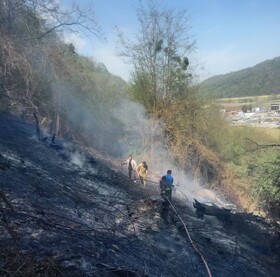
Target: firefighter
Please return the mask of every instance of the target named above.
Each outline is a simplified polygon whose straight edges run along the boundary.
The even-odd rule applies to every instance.
[[[147,182],[148,166],[146,162],[147,161],[144,161],[138,165],[136,169],[137,172],[139,176],[141,183],[145,189]]]
[[[169,206],[169,202],[171,202],[172,191],[174,179],[172,175],[171,176],[172,172],[171,170],[167,170],[167,174],[161,177],[160,182],[161,195],[164,200],[164,206]]]
[[[132,179],[132,173],[133,171],[133,176],[135,181],[136,177],[135,173],[137,165],[136,161],[132,158],[132,155],[130,155],[127,160],[120,164],[122,165],[127,164],[128,166],[128,173],[129,179]]]

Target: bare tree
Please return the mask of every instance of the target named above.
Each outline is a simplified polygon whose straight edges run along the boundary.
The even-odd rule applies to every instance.
[[[119,37],[123,50],[120,54],[134,66],[133,75],[134,87],[142,91],[136,97],[140,99],[146,107],[155,107],[163,103],[168,103],[174,98],[185,92],[192,78],[189,69],[189,60],[187,56],[195,49],[195,42],[189,34],[190,26],[189,19],[185,10],[179,11],[167,10],[159,8],[154,1],[149,1],[146,8],[140,1],[140,8],[137,9],[137,15],[140,27],[136,41],[130,41],[125,37],[123,33],[119,32]]]
[[[54,0],[0,0],[0,12],[1,18],[0,22],[2,31],[7,30],[5,31],[10,32],[14,25],[18,28],[20,24],[29,30],[29,34],[31,38],[36,38],[40,39],[56,30],[63,30],[69,32],[78,32],[86,34],[92,34],[101,37],[101,28],[95,20],[95,15],[92,9],[87,7],[83,9],[75,3],[69,8],[61,8],[58,1]]]

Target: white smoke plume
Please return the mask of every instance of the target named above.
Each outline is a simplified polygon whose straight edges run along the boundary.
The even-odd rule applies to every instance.
[[[167,170],[171,169],[173,173],[175,188],[183,195],[195,195],[197,190],[198,191],[203,188],[196,183],[195,183],[188,177],[184,171],[179,169],[173,159],[169,152],[167,139],[164,134],[161,121],[152,119],[147,116],[144,107],[127,99],[125,99],[116,107],[114,112],[116,117],[121,121],[124,127],[125,140],[122,149],[125,149],[129,152],[123,154],[132,155],[138,164],[139,163],[144,160],[147,162],[149,169],[155,179],[153,181],[157,182],[161,176],[166,174]]]
[[[124,161],[131,154],[138,164],[145,160],[149,168],[149,175],[148,179],[152,181],[150,184],[156,186],[153,182],[158,182],[160,177],[166,174],[167,169],[171,169],[174,177],[174,182],[178,195],[185,196],[191,201],[195,198],[199,198],[197,193],[203,189],[198,183],[194,181],[182,170],[177,167],[168,149],[168,143],[163,130],[163,122],[149,118],[143,106],[137,103],[133,102],[123,95],[119,100],[114,102],[114,105],[108,105],[101,103],[98,105],[104,105],[103,109],[107,111],[102,114],[97,110],[86,104],[81,102],[73,93],[69,93],[70,89],[65,86],[65,89],[61,91],[61,100],[67,108],[66,112],[69,120],[72,122],[73,126],[79,126],[81,131],[87,134],[89,145],[106,154],[113,160]],[[83,168],[84,158],[78,153],[74,153],[71,158],[72,162]],[[208,194],[204,194],[203,199],[213,201],[213,191]]]
[[[70,154],[70,158],[71,162],[77,165],[81,168],[83,168],[85,160],[85,156],[83,154],[76,151],[75,152]]]
[[[199,185],[189,178],[184,171],[177,168],[176,164],[169,153],[168,144],[162,128],[162,122],[153,119],[148,117],[145,110],[141,105],[131,101],[122,94],[118,100],[104,102],[102,86],[106,86],[106,77],[100,86],[96,85],[96,91],[88,92],[84,92],[76,91],[71,85],[63,84],[61,81],[57,86],[53,85],[53,100],[55,109],[57,114],[64,113],[75,129],[76,126],[79,132],[87,134],[88,144],[97,150],[102,152],[115,159],[122,161],[131,153],[138,163],[145,160],[149,167],[149,172],[153,173],[154,178],[153,181],[158,181],[159,177],[165,174],[168,169],[172,169],[176,187],[191,198],[196,195],[196,192],[202,189]],[[45,68],[43,63],[38,63],[38,56],[43,61],[47,60],[43,52],[38,50],[34,52],[34,63],[38,68],[37,72],[42,72],[43,76],[47,76],[49,68]],[[71,158],[72,162],[83,168],[84,158],[79,153],[74,153]],[[92,95],[92,99],[83,98],[82,94]],[[114,97],[118,94],[117,88],[115,88]],[[105,99],[111,97],[105,94]]]
[[[148,117],[143,106],[124,98],[122,101],[114,110],[115,117],[120,121],[124,127],[123,132],[124,130],[125,141],[123,141],[122,149],[126,149],[128,151],[126,157],[131,154],[138,163],[144,160],[147,162],[149,169],[155,179],[151,180],[157,182],[162,175],[165,175],[168,169],[172,169],[172,174],[174,178],[175,191],[177,191],[176,196],[182,198],[187,198],[192,203],[194,197],[201,202],[209,202],[214,203],[220,206],[226,206],[227,204],[225,200],[220,198],[214,191],[203,188],[198,182],[191,179],[184,170],[178,168],[170,153],[166,136],[164,135],[163,122]]]

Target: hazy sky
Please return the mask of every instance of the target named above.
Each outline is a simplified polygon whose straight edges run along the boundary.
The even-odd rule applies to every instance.
[[[197,71],[202,80],[217,74],[223,74],[252,66],[267,59],[270,59],[280,55],[280,0],[157,0],[162,6],[174,9],[187,9],[192,26],[191,33],[196,40],[197,44],[196,56],[200,65],[205,68]],[[103,43],[99,42],[95,37],[87,38],[74,34],[68,36],[76,46],[79,53],[96,58],[100,62],[104,63],[110,72],[120,76],[127,80],[129,79],[129,66],[123,63],[116,53],[116,31],[115,26],[117,26],[127,34],[133,37],[137,30],[138,22],[136,16],[135,9],[138,5],[139,0],[78,0],[77,3],[82,6],[91,6],[95,12],[96,19],[101,26],[107,38],[107,42]],[[70,0],[59,0],[66,6],[73,2]]]

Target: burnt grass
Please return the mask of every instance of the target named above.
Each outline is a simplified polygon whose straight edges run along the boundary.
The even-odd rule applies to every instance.
[[[205,259],[213,276],[280,276],[280,241],[279,232],[276,227],[269,224],[262,218],[243,213],[229,213],[225,216],[205,216],[198,218],[192,205],[186,199],[174,198],[173,203],[178,215],[170,208],[166,213],[162,209],[162,202],[156,184],[149,184],[145,190],[137,183],[130,182],[126,177],[103,161],[88,154],[78,146],[61,140],[52,146],[49,138],[37,140],[35,125],[9,114],[0,114],[0,276],[208,276],[207,270],[199,254],[195,251],[182,223],[177,215],[183,220],[191,236],[193,243]],[[84,154],[83,167],[71,162],[71,155],[76,152]]]

